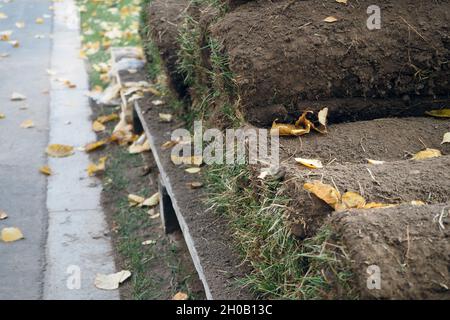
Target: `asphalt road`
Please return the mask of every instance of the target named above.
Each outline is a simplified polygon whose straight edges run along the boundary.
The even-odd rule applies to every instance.
[[[26,240],[7,244],[0,243],[0,299],[37,299],[42,297],[47,220],[46,199],[46,179],[37,169],[47,162],[44,152],[48,139],[49,96],[46,92],[50,85],[46,71],[49,67],[52,42],[49,36],[52,29],[52,20],[47,18],[43,24],[36,24],[35,19],[52,13],[48,10],[52,1],[42,0],[15,0],[9,3],[0,2],[0,11],[9,17],[0,20],[0,31],[13,30],[11,40],[19,40],[20,46],[14,49],[8,42],[0,41],[0,55],[7,52],[10,57],[0,58],[0,113],[4,113],[7,118],[0,120],[0,209],[8,214],[9,218],[0,222],[0,228],[14,226],[22,230]],[[27,100],[18,102],[9,101],[13,92],[18,92],[27,96]],[[19,125],[26,119],[32,119],[36,128],[24,129]],[[16,22],[25,22],[25,27],[20,29],[15,26]],[[35,38],[42,34],[45,38]]]

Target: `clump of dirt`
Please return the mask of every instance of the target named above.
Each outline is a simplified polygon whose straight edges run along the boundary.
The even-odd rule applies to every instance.
[[[444,107],[449,102],[450,70],[448,63],[450,56],[450,27],[445,22],[450,19],[450,3],[446,1],[433,2],[427,1],[405,0],[393,2],[383,1],[378,3],[382,14],[382,26],[380,30],[369,31],[366,25],[368,17],[366,10],[373,2],[365,0],[344,5],[331,1],[314,0],[293,2],[289,0],[274,3],[270,2],[252,1],[242,5],[228,13],[210,28],[212,36],[224,45],[224,55],[229,56],[229,66],[235,77],[243,112],[250,122],[257,125],[270,125],[274,119],[289,120],[297,116],[306,109],[317,110],[326,106],[330,108],[329,119],[331,123],[373,119],[388,116],[421,116],[425,110]],[[329,16],[337,17],[337,22],[329,23],[322,21]]]
[[[396,208],[363,210],[354,210],[336,214],[331,218],[330,223],[352,262],[351,267],[355,282],[355,289],[359,291],[361,299],[450,299],[450,275],[449,271],[450,259],[450,228],[449,213],[450,205],[446,204],[426,206],[418,206],[404,205]]]

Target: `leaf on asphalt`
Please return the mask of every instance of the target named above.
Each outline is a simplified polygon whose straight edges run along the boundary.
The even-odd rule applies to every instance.
[[[66,157],[70,156],[74,154],[74,149],[72,146],[59,144],[52,144],[47,147],[46,152],[50,157]]]
[[[44,23],[44,19],[40,17],[38,17],[37,19],[36,17],[35,23],[38,24],[43,24]]]
[[[98,288],[104,290],[114,290],[118,289],[120,284],[121,284],[125,281],[131,276],[131,272],[127,270],[122,270],[122,271],[112,274],[107,275],[103,274],[97,274],[95,280],[94,285]]]
[[[5,13],[1,12],[0,13],[0,20],[7,19],[8,17]]]
[[[159,192],[157,192],[147,199],[144,200],[140,205],[140,206],[144,206],[153,207],[159,204],[160,199],[160,195]]]
[[[1,113],[0,114],[0,120],[3,119],[7,118],[6,117],[5,114]]]
[[[17,92],[13,92],[11,96],[11,101],[22,101],[27,99],[27,97],[26,96],[22,94]]]
[[[15,25],[18,29],[21,29],[25,27],[25,22],[21,21],[20,22],[16,22]]]
[[[105,130],[106,129],[105,125],[100,122],[96,120],[96,121],[93,122],[92,126],[92,130],[95,132],[101,132]]]
[[[12,30],[6,30],[4,31],[0,31],[0,41],[10,41],[10,38],[13,32]]]
[[[40,167],[39,170],[42,174],[49,176],[52,175],[52,171],[50,167],[47,165]]]
[[[364,208],[366,204],[366,200],[359,194],[358,193],[349,191],[342,195],[342,203],[346,210],[347,209],[355,208],[359,209]]]
[[[186,293],[182,292],[180,292],[176,293],[173,297],[172,300],[188,300],[188,295]]]
[[[316,159],[294,158],[296,162],[305,166],[312,169],[318,169],[323,168],[323,165],[321,161]]]
[[[312,181],[314,182],[304,184],[304,189],[311,193],[315,195],[320,199],[324,201],[329,205],[334,208],[341,202],[341,196],[338,190],[331,186],[332,185],[325,184],[319,181]]]
[[[23,121],[20,125],[21,128],[25,128],[25,129],[29,128],[33,128],[34,126],[34,122],[32,120],[28,119],[28,120]]]
[[[426,114],[434,117],[441,118],[450,118],[450,109],[439,109],[441,110],[437,110],[427,111]]]
[[[415,160],[422,160],[426,159],[439,157],[443,155],[442,154],[439,150],[435,149],[428,148],[426,149],[421,151],[414,155],[412,159]]]
[[[89,164],[87,170],[87,172],[89,176],[93,176],[97,174],[105,171],[106,165],[107,157],[101,157],[98,162],[97,164],[93,163]]]
[[[333,16],[328,16],[330,17],[325,18],[323,21],[327,23],[333,23],[338,21],[338,19],[337,18]]]
[[[380,165],[385,164],[385,161],[375,160],[371,159],[367,159],[368,163],[374,165]]]
[[[0,220],[4,220],[8,218],[8,217],[7,213],[1,210],[0,211]]]
[[[23,239],[24,237],[20,229],[14,227],[11,227],[7,228],[3,228],[1,232],[1,240],[5,242],[12,242]]]
[[[87,152],[88,153],[98,149],[99,148],[103,147],[108,142],[105,140],[101,140],[87,144],[84,148],[85,152]]]
[[[442,140],[441,144],[447,143],[450,143],[450,132],[446,132],[448,133],[445,133],[443,137],[443,142]],[[1,115],[0,117],[1,119]]]
[[[134,206],[141,205],[145,200],[145,198],[134,194],[129,194],[128,197],[128,199],[130,206]]]
[[[160,121],[165,122],[171,122],[173,117],[172,114],[160,113],[159,112],[159,117]]]
[[[188,168],[185,170],[187,173],[194,174],[198,173],[202,170],[198,167],[191,167],[193,168]]]
[[[118,120],[120,118],[118,114],[116,113],[112,113],[108,115],[99,116],[96,120],[98,122],[102,124],[104,124],[113,121]]]
[[[8,42],[13,48],[17,48],[20,47],[20,42],[17,40],[12,40]]]

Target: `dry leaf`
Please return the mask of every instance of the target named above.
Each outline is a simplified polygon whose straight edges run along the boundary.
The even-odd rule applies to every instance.
[[[21,29],[25,27],[25,22],[21,22],[23,21],[19,22],[16,22],[15,25],[18,29]]]
[[[173,296],[172,300],[188,300],[188,296],[187,294],[182,292],[179,292]]]
[[[160,121],[165,122],[171,122],[173,117],[172,114],[160,113],[159,112],[159,117]]]
[[[435,149],[428,148],[422,151],[421,151],[414,155],[412,159],[415,160],[422,160],[426,159],[439,157],[443,155],[442,154],[439,150]]]
[[[1,12],[0,13],[0,20],[7,19],[8,17],[5,13]]]
[[[304,189],[311,193],[315,195],[320,199],[324,201],[329,205],[334,208],[339,204],[341,200],[341,196],[338,190],[337,190],[333,187],[331,185],[325,184],[319,181],[312,181],[314,182],[304,184]]]
[[[371,203],[367,203],[364,207],[364,209],[382,208],[389,208],[397,206],[394,204],[388,204],[373,202],[369,202]]]
[[[410,202],[411,205],[416,206],[420,206],[425,205],[425,202],[424,202],[420,200],[414,200]]]
[[[131,276],[131,272],[127,270],[122,270],[122,271],[112,274],[107,275],[103,274],[97,274],[94,283],[97,288],[105,290],[114,290],[119,288],[119,285],[129,278]]]
[[[359,209],[364,208],[366,204],[366,201],[359,193],[349,191],[342,195],[342,204],[348,209],[355,208]]]
[[[22,128],[33,128],[34,126],[34,122],[31,120],[26,120],[22,122],[20,126]]]
[[[441,144],[447,143],[450,143],[450,132],[448,132],[444,134],[443,141],[442,140]]]
[[[20,229],[13,227],[9,227],[11,228],[3,228],[1,232],[1,240],[5,242],[12,242],[23,239],[24,237]]]
[[[13,92],[11,96],[11,101],[22,101],[27,99],[28,98],[24,95],[16,92]]]
[[[142,197],[137,195],[131,194],[129,194],[128,197],[129,204],[132,206],[136,206],[142,204],[145,200],[146,199]]]
[[[146,139],[144,143],[140,144],[137,143],[137,141],[131,145],[130,146],[128,150],[130,154],[136,154],[151,150],[149,141]]]
[[[87,144],[84,148],[85,152],[89,153],[105,145],[108,142],[105,140],[100,140],[95,142]]]
[[[67,157],[73,155],[75,149],[71,146],[59,144],[52,144],[47,147],[46,152],[50,157]]]
[[[156,240],[145,240],[147,241],[144,241],[143,240],[142,245],[146,246],[144,245],[152,245],[156,244]]]
[[[381,165],[385,163],[385,161],[374,160],[372,159],[367,159],[368,163],[374,165]]]
[[[168,141],[161,145],[161,148],[164,150],[168,149],[173,147],[179,143],[179,141],[178,141],[170,140],[172,141]]]
[[[39,171],[43,174],[48,176],[52,175],[52,171],[50,167],[46,165],[47,166],[43,166],[39,168]]]
[[[437,110],[427,111],[426,114],[434,117],[443,118],[450,118],[450,109],[439,109],[441,110]]]
[[[8,217],[7,213],[1,210],[0,211],[0,220],[4,220],[8,218]]]
[[[333,23],[338,21],[338,19],[337,18],[333,16],[330,16],[326,18],[322,21],[329,23]]]
[[[346,4],[347,4],[348,0],[336,0],[337,3]]]
[[[198,167],[191,167],[193,168],[188,168],[185,170],[187,173],[194,174],[198,173],[202,170]]]
[[[328,109],[327,107],[319,111],[318,116],[319,128],[315,127],[313,128],[317,131],[323,134],[327,133],[327,121],[328,113]]]
[[[89,176],[93,176],[98,173],[103,172],[105,171],[106,165],[107,157],[101,157],[98,162],[97,164],[93,163],[89,164],[87,170],[87,172]]]
[[[111,113],[113,114],[105,115],[101,116],[96,119],[99,123],[104,124],[111,121],[118,120],[120,118],[118,114],[114,113]]]
[[[40,18],[38,18],[35,20],[36,24],[43,24],[44,23],[44,19],[39,17]]]
[[[296,158],[295,157],[295,161],[309,168],[314,169],[318,169],[323,168],[323,165],[321,161],[316,159],[315,159]]]
[[[203,183],[199,182],[192,182],[188,185],[193,189],[198,189],[203,187]]]
[[[107,128],[102,123],[98,121],[94,121],[92,125],[92,130],[95,132],[101,132],[105,130]]]
[[[5,114],[1,113],[0,114],[0,120],[3,119],[7,118],[6,117]]]
[[[159,204],[160,196],[159,192],[158,192],[154,194],[149,198],[143,201],[140,205],[141,206],[147,206],[151,207],[155,206]]]

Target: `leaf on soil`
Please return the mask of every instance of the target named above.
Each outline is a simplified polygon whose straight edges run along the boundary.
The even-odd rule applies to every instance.
[[[412,159],[415,160],[422,160],[426,159],[439,157],[443,155],[442,154],[439,150],[435,149],[428,148],[426,149],[421,151],[414,155]]]
[[[304,184],[304,189],[311,193],[315,195],[320,199],[324,201],[329,205],[334,208],[341,202],[341,196],[338,190],[331,186],[332,185],[325,184],[319,181],[312,181],[314,182]]]
[[[162,100],[154,100],[153,99],[152,104],[156,106],[164,105],[166,103]]]
[[[450,118],[450,109],[439,109],[441,110],[437,110],[427,111],[426,114],[434,117],[443,118]]]
[[[387,204],[375,202],[369,202],[371,203],[367,203],[364,207],[364,209],[382,208],[389,208],[397,206],[396,204]]]
[[[94,121],[92,125],[92,130],[95,132],[101,132],[105,130],[107,128],[102,123],[98,121]]]
[[[24,95],[17,92],[13,92],[11,96],[11,101],[22,101],[27,99],[28,98]]]
[[[151,150],[149,141],[146,139],[142,144],[136,143],[139,141],[135,141],[132,145],[131,144],[128,150],[130,154],[136,154]]]
[[[97,149],[106,145],[107,141],[105,140],[101,140],[87,144],[84,148],[85,152],[89,153]]]
[[[97,118],[96,121],[102,124],[104,124],[113,121],[118,120],[120,118],[118,114],[116,113],[112,113],[108,115],[104,115]]]
[[[203,187],[203,183],[201,182],[192,182],[188,185],[192,188],[190,189],[198,189]]]
[[[374,165],[380,165],[385,164],[385,161],[375,160],[371,159],[367,159],[368,163]]]
[[[358,193],[349,191],[342,195],[342,203],[346,210],[347,209],[355,208],[359,209],[364,208],[366,204],[366,200],[359,194]]]
[[[348,0],[336,0],[337,3],[346,4],[348,3]]]
[[[152,245],[156,244],[156,240],[145,240],[147,241],[143,241],[142,244],[144,246],[148,245]]]
[[[313,126],[314,129],[320,133],[324,134],[327,133],[327,121],[328,113],[328,109],[327,107],[319,111],[318,116],[319,127],[317,127]]]
[[[160,113],[159,112],[159,117],[160,121],[165,122],[171,122],[173,117],[172,114]]]
[[[447,143],[450,143],[450,132],[448,132],[444,134],[443,141],[442,140],[441,144]]]
[[[140,206],[144,206],[153,207],[159,204],[160,196],[159,192],[158,192],[154,194],[149,198],[144,200],[140,205]]]
[[[97,164],[93,163],[89,164],[87,170],[87,172],[89,176],[93,176],[97,174],[105,171],[106,165],[107,157],[101,157],[98,162]]]
[[[294,158],[296,162],[305,166],[312,169],[318,169],[323,168],[323,165],[321,161],[316,159]]]
[[[125,281],[131,276],[131,272],[127,270],[122,270],[122,271],[112,274],[107,275],[103,274],[97,274],[95,280],[94,284],[97,288],[105,290],[113,290],[118,289],[120,284],[121,284]]]
[[[50,167],[48,165],[44,165],[46,166],[43,166],[39,168],[39,172],[45,175],[50,176],[52,175],[52,171]]]
[[[330,17],[325,18],[323,21],[327,23],[333,23],[338,21],[338,19],[337,18],[333,16],[328,16]]]
[[[161,145],[161,148],[164,150],[169,149],[173,147],[179,143],[179,141],[171,140],[169,141],[167,141]]]
[[[130,206],[134,206],[141,205],[145,200],[145,198],[134,194],[129,194],[128,197],[128,199]]]
[[[188,296],[187,294],[182,292],[180,292],[176,293],[173,297],[172,300],[188,300]]]
[[[425,202],[424,202],[420,200],[414,200],[410,202],[411,205],[416,206],[420,206],[425,205]]]
[[[1,232],[1,240],[5,242],[12,242],[23,239],[24,237],[20,229],[13,227],[9,227],[11,228],[3,228]]]
[[[8,218],[8,217],[7,213],[1,210],[0,211],[0,220],[4,220]]]
[[[188,168],[185,170],[187,173],[194,174],[198,173],[202,170],[198,167],[191,167],[193,168]]]
[[[20,125],[21,128],[25,128],[25,129],[29,128],[33,128],[34,127],[34,123],[33,121],[29,119],[30,120],[27,120],[23,121]]]
[[[46,152],[50,157],[66,157],[70,156],[74,154],[74,149],[72,146],[59,144],[52,144],[47,147]]]

